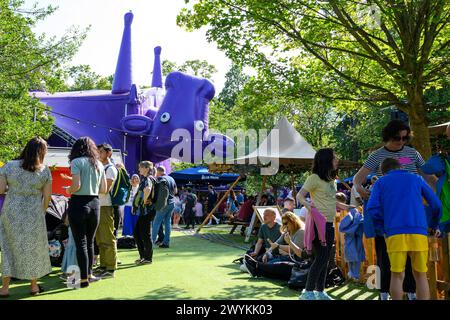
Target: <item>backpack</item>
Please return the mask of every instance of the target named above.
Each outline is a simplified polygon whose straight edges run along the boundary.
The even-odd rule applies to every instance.
[[[289,280],[287,284],[289,288],[294,289],[296,290],[305,288],[306,286],[307,279],[312,262],[309,258],[304,260],[296,263],[293,267],[291,271],[291,275]]]
[[[161,211],[163,208],[167,206],[167,203],[170,191],[169,190],[168,181],[162,177],[158,180],[155,180],[153,186],[151,196],[151,200],[153,208],[157,211]]]
[[[131,189],[132,187],[130,181],[130,177],[125,168],[116,168],[118,171],[118,175],[116,180],[110,192],[111,200],[113,206],[118,206],[123,205],[128,202],[131,194]],[[108,165],[105,169],[105,173],[108,168],[113,165]]]
[[[117,240],[117,248],[120,249],[132,249],[136,248],[136,243],[133,237],[127,236],[123,237],[122,237]]]

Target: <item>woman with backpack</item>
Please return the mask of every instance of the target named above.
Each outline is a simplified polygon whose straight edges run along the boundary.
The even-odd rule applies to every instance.
[[[134,199],[133,210],[137,213],[138,217],[134,230],[134,239],[135,239],[139,254],[139,259],[135,261],[135,265],[151,264],[153,255],[153,244],[151,238],[151,223],[155,216],[156,212],[150,205],[151,194],[155,183],[153,162],[147,161],[143,161],[139,163],[139,173],[141,176],[139,187]]]

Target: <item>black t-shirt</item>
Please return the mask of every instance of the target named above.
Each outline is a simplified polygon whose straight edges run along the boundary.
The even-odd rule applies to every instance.
[[[209,210],[213,209],[217,201],[217,193],[214,191],[208,193],[208,210]]]
[[[186,205],[185,210],[190,210],[195,207],[197,200],[197,196],[195,194],[191,193],[188,193],[186,197]]]

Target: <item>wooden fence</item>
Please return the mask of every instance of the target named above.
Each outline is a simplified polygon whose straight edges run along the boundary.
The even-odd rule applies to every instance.
[[[431,299],[443,299],[450,300],[450,258],[449,254],[450,238],[447,233],[444,237],[440,238],[429,237],[429,251],[428,274],[430,289],[430,295]],[[339,232],[339,224],[341,220],[346,214],[341,215],[343,216],[337,215],[335,219],[336,258],[338,264],[345,276],[347,276],[348,268],[344,258],[344,234]],[[367,270],[368,266],[372,265],[376,265],[376,260],[375,243],[374,239],[366,239],[364,236],[363,241],[366,254],[366,261],[361,264],[361,281],[366,281],[368,277]],[[437,254],[432,254],[437,251]]]

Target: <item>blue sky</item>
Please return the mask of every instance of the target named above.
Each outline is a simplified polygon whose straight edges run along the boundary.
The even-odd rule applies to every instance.
[[[225,75],[231,65],[231,61],[212,43],[207,42],[204,30],[192,32],[186,32],[176,25],[176,16],[184,4],[184,0],[59,0],[55,1],[45,0],[26,0],[24,7],[30,7],[36,2],[41,6],[51,5],[60,7],[56,12],[37,25],[34,32],[58,36],[62,35],[64,31],[73,26],[84,28],[91,24],[91,28],[86,39],[72,62],[73,65],[82,64],[89,64],[95,72],[106,76],[114,73],[123,30],[123,17],[125,13],[131,10],[134,15],[132,27],[133,61],[133,82],[139,85],[150,85],[153,62],[153,47],[160,45],[162,49],[161,58],[181,63],[187,60],[198,59],[205,60],[214,65],[218,71],[212,80],[215,85],[217,94],[222,90],[225,80]]]

